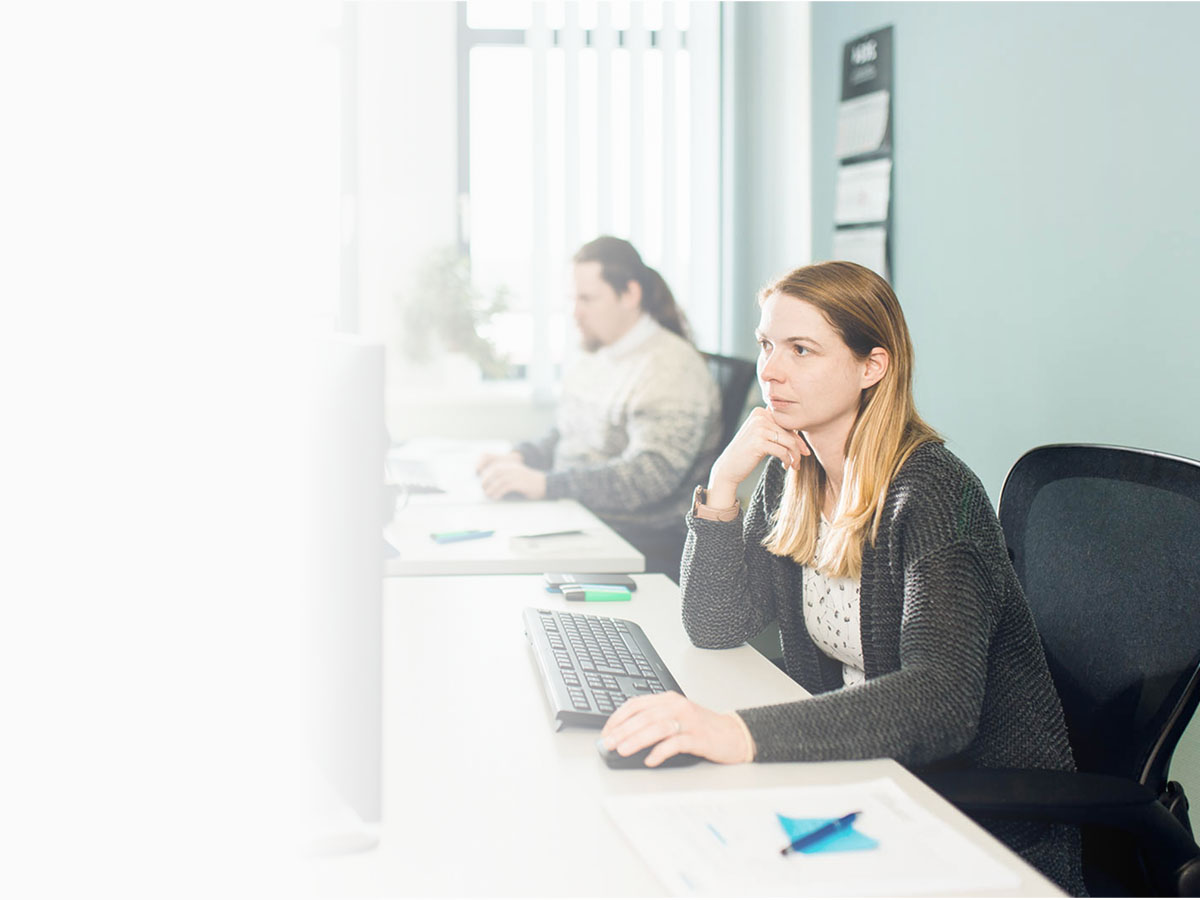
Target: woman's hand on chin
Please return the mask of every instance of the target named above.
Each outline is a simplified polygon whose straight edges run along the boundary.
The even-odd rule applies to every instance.
[[[796,468],[801,457],[811,455],[808,446],[797,433],[781,425],[770,410],[760,407],[753,410],[712,467],[708,487],[708,505],[719,508],[733,506],[738,486],[752,473],[765,456],[774,456],[790,468]]]

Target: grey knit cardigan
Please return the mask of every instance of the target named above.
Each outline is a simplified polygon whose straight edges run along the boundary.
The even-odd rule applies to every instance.
[[[801,565],[768,552],[762,545],[784,485],[785,469],[771,457],[745,513],[729,524],[687,516],[688,534],[681,569],[684,625],[694,645],[707,648],[737,647],[774,621],[779,624],[785,669],[813,695],[812,699],[739,711],[756,743],[756,761],[809,761],[890,757],[915,770],[924,766],[1074,768],[1062,711],[1029,608],[1008,557],[1000,526],[982,485],[971,470],[937,441],[916,448],[889,487],[876,541],[863,548],[860,611],[865,683],[843,688],[841,663],[825,655],[808,636],[803,618]],[[1071,894],[1083,893],[1077,829],[1031,823],[987,822],[989,829]]]

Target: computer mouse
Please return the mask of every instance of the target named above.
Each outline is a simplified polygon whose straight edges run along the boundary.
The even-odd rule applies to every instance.
[[[614,769],[645,768],[645,759],[655,745],[648,746],[628,756],[621,756],[616,749],[608,750],[604,747],[603,739],[597,739],[596,746],[599,753],[609,767]],[[705,758],[687,753],[678,753],[664,761],[654,768],[675,767],[686,766],[700,762]]]

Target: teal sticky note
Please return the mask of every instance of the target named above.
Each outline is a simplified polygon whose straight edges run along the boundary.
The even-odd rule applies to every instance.
[[[851,825],[810,846],[802,848],[799,852],[806,853],[859,851],[872,849],[878,846],[878,841],[859,832]],[[825,818],[793,818],[778,813],[776,814],[788,842],[794,841],[836,820]]]

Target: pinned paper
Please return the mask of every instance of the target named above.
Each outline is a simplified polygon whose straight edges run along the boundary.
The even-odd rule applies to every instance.
[[[842,225],[885,221],[888,216],[890,195],[891,159],[882,159],[839,167],[836,192],[835,224]]]
[[[857,263],[871,269],[885,279],[890,281],[890,275],[887,264],[887,230],[882,226],[870,226],[859,228],[846,228],[834,230],[832,246],[832,259],[846,260]]]
[[[873,152],[880,149],[887,131],[890,103],[890,94],[888,90],[881,90],[843,101],[840,105],[837,122],[836,155],[840,159]]]

